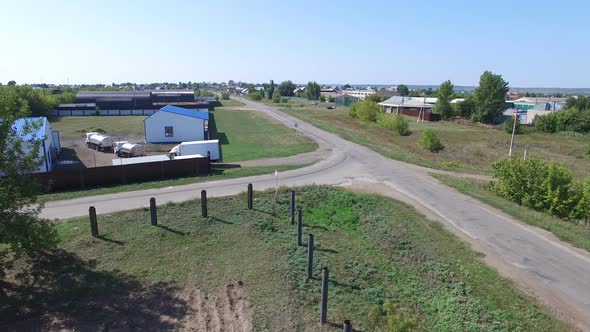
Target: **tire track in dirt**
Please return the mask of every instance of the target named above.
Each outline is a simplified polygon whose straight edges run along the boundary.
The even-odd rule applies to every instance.
[[[180,322],[182,326],[180,331],[225,331],[246,332],[253,331],[253,309],[247,297],[247,293],[243,284],[240,280],[229,284],[208,294],[206,294],[199,289],[194,287],[187,287],[180,293],[178,297],[187,303],[189,308],[186,317]]]

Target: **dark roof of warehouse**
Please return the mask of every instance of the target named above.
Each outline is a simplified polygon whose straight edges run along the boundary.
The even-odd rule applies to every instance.
[[[76,96],[78,98],[93,98],[100,97],[104,98],[133,97],[141,97],[148,98],[152,93],[158,95],[190,94],[195,92],[192,90],[188,90],[183,89],[179,90],[153,90],[131,91],[79,91]]]

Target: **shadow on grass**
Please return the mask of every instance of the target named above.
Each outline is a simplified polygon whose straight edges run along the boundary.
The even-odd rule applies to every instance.
[[[336,254],[340,252],[334,249],[326,248],[316,248],[315,250],[322,252],[332,253]]]
[[[175,234],[184,236],[187,235],[185,232],[179,231],[177,230],[164,225],[159,224],[155,226],[158,227],[167,231]]]
[[[43,253],[34,258],[0,258],[2,265],[0,272],[0,330],[5,331],[80,330],[85,331],[108,330],[178,330],[178,322],[186,316],[188,311],[187,303],[177,297],[168,283],[159,283],[145,288],[133,277],[116,271],[110,272],[93,270],[88,263],[77,256],[63,250],[57,250],[47,253]]]
[[[274,217],[278,217],[276,213],[272,212],[271,212],[257,208],[253,208],[253,210],[261,213],[269,215]]]
[[[121,245],[121,246],[125,244],[125,242],[111,239],[108,238],[103,235],[99,235],[97,238],[106,242],[112,243],[114,244]]]
[[[233,224],[235,223],[231,222],[215,217],[209,216],[209,219],[226,224]]]

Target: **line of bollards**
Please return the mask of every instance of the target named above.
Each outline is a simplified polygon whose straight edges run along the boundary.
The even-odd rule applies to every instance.
[[[320,323],[324,325],[327,321],[328,291],[329,277],[328,267],[323,267],[321,277],[321,290],[320,313]],[[307,279],[312,281],[313,277],[314,234],[308,234],[307,247]],[[99,232],[95,206],[89,206],[89,214],[91,233],[92,237],[99,237]],[[151,225],[158,226],[156,198],[151,197],[149,201],[150,209],[150,217]],[[303,246],[302,239],[302,210],[300,207],[297,211],[297,246]],[[203,218],[208,218],[207,199],[207,194],[206,190],[201,190],[201,214]],[[290,223],[293,224],[295,217],[295,190],[290,190]],[[253,209],[253,187],[250,182],[247,187],[247,207],[249,210]],[[343,332],[352,332],[352,324],[350,320],[345,320],[343,324]]]

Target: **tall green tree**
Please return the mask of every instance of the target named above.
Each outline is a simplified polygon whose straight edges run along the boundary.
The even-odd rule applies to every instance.
[[[294,90],[296,89],[296,85],[289,80],[280,83],[278,87],[278,91],[281,96],[293,96],[294,94]]]
[[[306,92],[309,100],[319,100],[321,93],[321,88],[319,84],[314,81],[310,82],[309,81],[306,88]]]
[[[437,97],[438,99],[436,104],[434,108],[434,112],[439,113],[443,119],[447,119],[451,117],[453,112],[452,105],[451,107],[450,100],[453,93],[454,86],[449,79],[441,84],[438,93]]]
[[[397,93],[401,96],[408,96],[410,91],[409,92],[409,88],[405,85],[403,84],[399,84],[396,89]]]
[[[37,196],[42,188],[31,174],[44,162],[38,157],[38,151],[43,137],[37,137],[33,135],[41,124],[33,121],[28,121],[19,134],[13,124],[15,120],[30,115],[27,101],[19,96],[16,89],[10,86],[0,88],[0,151],[0,174],[5,175],[0,178],[0,253],[5,247],[17,253],[25,253],[31,255],[38,251],[50,248],[57,243],[57,233],[49,221],[39,219],[38,214],[42,206],[35,206]],[[23,140],[23,136],[33,136],[32,139]]]
[[[476,88],[474,96],[475,106],[475,110],[472,116],[472,119],[477,122],[481,122],[492,123],[493,118],[501,114],[505,106],[506,95],[509,89],[508,84],[499,74],[494,74],[490,71],[486,71],[481,75],[478,88]]]
[[[274,82],[275,81],[271,80],[270,81],[267,92],[267,99],[272,100],[275,91],[275,87]]]

